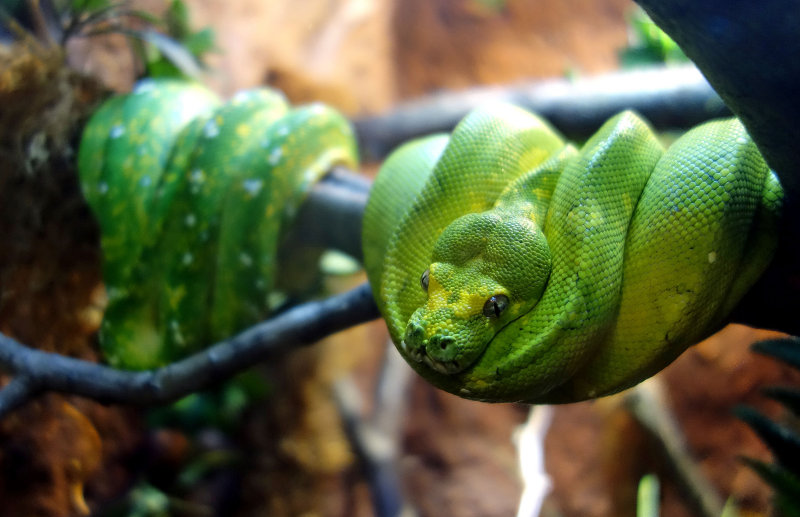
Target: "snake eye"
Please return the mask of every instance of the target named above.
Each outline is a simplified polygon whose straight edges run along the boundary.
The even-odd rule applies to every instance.
[[[420,280],[420,284],[423,290],[427,292],[428,291],[429,281],[430,269],[426,269],[422,274]]]
[[[491,318],[498,318],[503,311],[508,307],[509,303],[508,297],[502,294],[491,296],[484,305],[483,310],[484,315]]]

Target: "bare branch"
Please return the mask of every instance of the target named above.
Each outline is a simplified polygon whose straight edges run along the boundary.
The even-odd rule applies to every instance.
[[[362,219],[371,182],[362,175],[343,168],[334,168],[319,182],[315,185],[301,209],[286,240],[324,248],[335,248],[358,260],[362,259],[361,240]]]
[[[449,131],[472,109],[482,104],[501,101],[514,103],[538,113],[571,138],[585,138],[598,129],[608,118],[625,109],[635,109],[645,116],[656,128],[687,128],[709,119],[729,114],[725,106],[700,73],[692,66],[685,66],[620,72],[576,80],[558,79],[513,85],[473,88],[457,92],[446,92],[406,103],[388,113],[356,120],[355,124],[363,152],[373,158],[382,158],[397,145],[411,138],[442,131]]]
[[[694,515],[705,517],[714,517],[722,514],[723,502],[713,486],[703,474],[687,451],[683,434],[669,409],[660,381],[656,377],[645,382],[626,392],[624,400],[627,408],[638,422],[651,436],[659,447],[658,451],[663,457],[668,467],[675,473],[677,481],[686,498],[686,503],[691,507]]]
[[[0,333],[0,363],[17,375],[0,393],[0,418],[33,396],[44,390],[75,394],[106,402],[149,405],[169,402],[218,382],[272,355],[285,352],[302,345],[306,345],[337,331],[374,319],[379,315],[367,283],[350,291],[323,300],[310,302],[295,307],[190,357],[157,369],[137,372],[120,370],[90,362],[30,348]]]
[[[4,415],[39,394],[40,390],[35,385],[27,375],[18,375],[0,390],[0,418]],[[2,345],[5,337],[0,333],[0,345]]]

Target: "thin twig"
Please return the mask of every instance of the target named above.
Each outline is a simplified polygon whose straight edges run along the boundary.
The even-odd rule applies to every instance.
[[[339,380],[334,386],[333,394],[342,419],[345,432],[368,485],[376,517],[412,517],[418,514],[404,497],[398,474],[398,454],[406,411],[406,389],[411,372],[389,341],[381,371],[371,404],[373,411],[368,417],[363,414],[364,404],[355,383],[349,378]]]
[[[723,503],[716,490],[702,473],[687,451],[683,433],[665,403],[663,391],[653,378],[626,392],[625,402],[634,417],[656,441],[669,467],[676,474],[676,481],[686,496],[687,504],[691,506],[694,514],[703,517],[716,517],[722,514]]]
[[[0,417],[4,415],[37,395],[40,391],[28,375],[17,375],[0,390]],[[0,334],[0,345],[5,337]]]
[[[169,402],[225,379],[272,355],[311,343],[330,334],[377,317],[378,313],[368,285],[364,284],[350,291],[323,300],[310,302],[295,307],[269,320],[254,326],[235,336],[187,358],[157,369],[136,372],[119,370],[103,365],[30,348],[0,333],[0,363],[12,371],[16,376],[0,393],[0,418],[42,390],[56,391],[89,397],[99,401],[143,405],[151,405]]]
[[[547,473],[544,460],[545,456],[544,443],[554,413],[552,405],[531,406],[526,422],[515,432],[515,441],[517,446],[521,477],[523,482],[523,490],[521,495],[517,513],[517,517],[539,517],[543,503],[552,486],[551,480]]]

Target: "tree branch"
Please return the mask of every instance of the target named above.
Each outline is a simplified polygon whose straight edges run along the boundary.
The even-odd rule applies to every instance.
[[[47,390],[84,396],[105,402],[150,405],[169,402],[209,386],[275,354],[282,353],[300,345],[310,344],[332,333],[379,317],[368,284],[363,284],[351,291],[322,300],[299,305],[190,357],[157,369],[137,372],[119,370],[102,365],[30,348],[0,333],[0,363],[12,371],[15,378],[0,391],[0,418],[41,391]]]
[[[367,284],[347,293],[298,306],[197,354],[159,369],[139,372],[122,371],[101,365],[32,349],[0,333],[0,364],[9,368],[15,377],[0,391],[0,417],[44,391],[56,391],[84,396],[103,401],[145,405],[169,402],[222,380],[270,356],[319,339],[331,333],[377,317],[378,313]],[[501,100],[511,101],[541,112],[567,133],[593,131],[613,112],[629,107],[637,108],[652,120],[657,127],[688,125],[725,112],[719,102],[694,70],[625,73],[571,83],[566,81],[544,82],[535,87],[493,88],[450,95],[418,102],[381,118],[363,119],[356,123],[361,139],[376,154],[385,153],[392,142],[451,127],[464,112],[479,103]],[[317,184],[298,214],[297,230],[291,233],[305,243],[337,248],[357,258],[361,258],[360,227],[370,182],[352,172],[336,169]],[[767,287],[739,315],[738,321],[790,331],[796,327],[791,298]],[[781,284],[792,293],[800,292],[800,283],[786,282],[781,269],[773,268],[773,284]],[[770,319],[766,325],[758,320],[758,314],[767,314]],[[784,310],[762,309],[778,305]]]
[[[800,97],[796,94],[800,73],[800,40],[797,36],[800,14],[797,3],[774,0],[751,2],[747,0],[718,0],[699,2],[692,0],[635,0],[659,26],[674,39],[699,68],[733,113],[740,118],[768,163],[778,175],[785,190],[783,220],[776,257],[767,271],[739,305],[732,320],[753,326],[780,330],[794,334],[800,333],[800,321],[796,318],[797,306],[796,300],[800,299],[800,276],[797,266],[800,261],[800,230],[796,224],[800,217],[800,126]]]
[[[22,404],[38,395],[40,391],[32,380],[30,376],[24,374],[20,374],[15,377],[0,390],[0,418],[17,407],[21,406]],[[4,340],[9,339],[0,333],[0,346],[4,345]]]
[[[479,87],[456,92],[446,92],[406,103],[385,114],[357,119],[355,123],[363,154],[375,159],[384,157],[396,146],[411,138],[442,131],[449,131],[472,109],[483,104],[501,101],[513,103],[533,111],[549,121],[569,138],[582,139],[594,133],[608,118],[625,109],[635,109],[643,115],[657,128],[688,128],[712,118],[726,116],[730,113],[708,83],[693,65],[677,67],[644,69],[614,73],[575,80],[559,79],[533,82],[509,86]]]
[[[367,200],[371,182],[364,176],[346,169],[336,167],[319,182],[314,187],[299,212],[291,230],[287,236],[287,242],[299,243],[322,248],[335,248],[358,260],[362,259],[361,238],[362,219]]]

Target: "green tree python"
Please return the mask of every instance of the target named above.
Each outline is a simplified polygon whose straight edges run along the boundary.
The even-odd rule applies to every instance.
[[[374,296],[399,352],[418,373],[438,387],[466,398],[499,402],[562,403],[609,395],[631,386],[661,370],[688,347],[720,329],[730,311],[763,272],[775,250],[783,192],[738,119],[713,121],[690,130],[665,150],[649,126],[633,112],[622,112],[605,123],[580,149],[566,143],[540,118],[517,107],[497,104],[473,111],[448,135],[435,135],[402,145],[384,163],[374,183],[363,221],[364,261]]]
[[[100,342],[109,363],[122,368],[143,369],[164,365],[226,337],[264,318],[270,308],[269,295],[275,283],[278,249],[284,232],[313,183],[334,165],[358,166],[355,139],[349,122],[333,109],[320,104],[291,108],[279,92],[264,88],[242,91],[223,104],[203,86],[178,80],[150,79],[140,82],[131,93],[109,99],[95,112],[84,130],[78,154],[78,171],[84,195],[100,226],[104,278],[109,302],[100,330]]]
[[[448,135],[434,135],[401,146],[386,160],[373,186],[363,221],[364,262],[375,298],[400,353],[424,377],[440,388],[465,397],[489,401],[568,402],[615,393],[657,372],[689,346],[721,327],[728,313],[766,267],[774,251],[782,198],[780,185],[737,120],[715,121],[691,130],[665,150],[646,123],[629,111],[612,118],[578,151],[539,118],[517,107],[499,104],[473,111]],[[172,80],[145,80],[130,93],[107,100],[87,124],[79,151],[79,173],[84,194],[100,225],[104,279],[110,300],[100,331],[100,341],[111,365],[137,369],[164,365],[254,323],[268,314],[281,239],[310,186],[335,164],[356,167],[356,149],[350,124],[334,110],[318,104],[293,109],[275,90],[257,89],[241,92],[224,104],[200,85]]]

